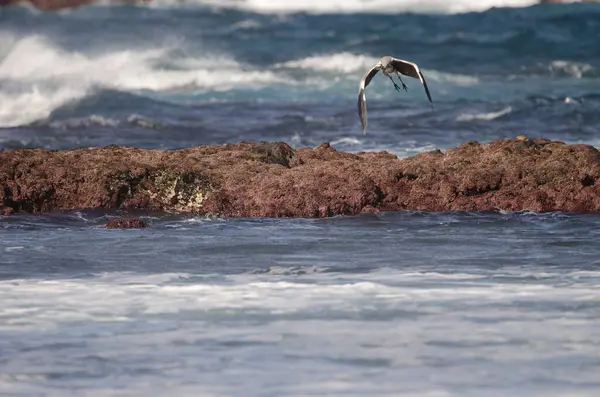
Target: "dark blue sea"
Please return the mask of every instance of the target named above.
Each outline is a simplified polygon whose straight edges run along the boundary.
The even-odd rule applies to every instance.
[[[145,215],[151,227],[139,230],[105,230],[104,224],[119,213],[96,210],[0,216],[0,396],[401,396],[446,397],[505,396],[598,396],[600,388],[600,215],[518,212],[470,213],[397,212],[324,219],[218,219],[168,214]],[[401,158],[437,148],[444,150],[474,139],[483,143],[520,134],[600,146],[600,4],[531,5],[536,1],[248,0],[161,0],[144,5],[111,6],[104,4],[46,13],[24,6],[0,8],[0,149],[101,147],[110,144],[169,149],[244,141],[284,141],[295,147],[313,147],[327,141],[336,148],[350,152],[388,150]],[[388,78],[378,74],[367,88],[369,122],[366,135],[362,135],[356,104],[360,78],[384,54],[418,63],[435,101],[433,111],[419,81],[405,76],[408,92],[396,92]]]

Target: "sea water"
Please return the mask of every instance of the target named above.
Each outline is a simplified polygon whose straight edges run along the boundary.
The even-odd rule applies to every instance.
[[[0,218],[0,396],[514,396],[596,396],[600,391],[600,216],[533,212],[447,213],[397,212],[325,219],[223,219],[143,213],[150,228],[138,230],[105,230],[103,225],[118,212],[86,210],[43,214],[21,214]],[[0,149],[32,147],[62,149],[116,144],[171,149],[244,140],[284,141],[295,147],[313,147],[325,141],[344,151],[388,150],[401,158],[437,148],[444,150],[470,140],[484,142],[523,134],[597,146],[600,121],[600,4],[532,5],[533,1],[310,1],[280,2],[263,0],[178,2],[163,0],[145,5],[91,6],[45,14],[30,7],[0,8]],[[388,54],[420,64],[436,104],[433,112],[418,81],[407,77],[408,92],[396,92],[387,78],[377,75],[367,90],[370,123],[364,137],[356,111],[359,78],[382,56]]]

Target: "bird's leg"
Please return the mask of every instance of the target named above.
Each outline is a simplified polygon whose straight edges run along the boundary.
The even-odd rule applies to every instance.
[[[406,91],[408,91],[408,87],[406,85],[403,81],[401,77],[399,72],[396,72],[397,75],[399,79],[402,84],[403,89]]]
[[[400,87],[396,84],[391,75],[387,74],[388,78],[389,77],[393,84],[396,90],[397,91],[399,92],[400,91]]]

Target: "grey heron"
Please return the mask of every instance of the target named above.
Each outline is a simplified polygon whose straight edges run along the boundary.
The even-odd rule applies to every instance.
[[[364,75],[360,82],[358,100],[358,112],[361,122],[363,135],[366,135],[367,115],[365,89],[376,74],[381,70],[392,82],[396,90],[400,92],[400,88],[392,78],[392,74],[396,74],[400,81],[404,90],[407,92],[408,88],[402,80],[401,75],[412,77],[419,80],[423,85],[429,101],[433,104],[427,84],[423,75],[418,66],[414,63],[389,56],[384,56]]]

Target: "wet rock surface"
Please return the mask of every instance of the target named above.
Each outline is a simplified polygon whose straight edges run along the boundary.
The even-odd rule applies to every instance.
[[[562,142],[520,136],[515,139],[498,140],[485,144],[469,142],[444,152],[438,150],[403,159],[385,151],[353,153],[338,151],[326,143],[314,148],[293,149],[283,142],[240,143],[173,150],[149,150],[112,145],[104,148],[59,151],[41,150],[0,150],[0,185],[3,189],[0,212],[42,212],[91,208],[122,209],[141,209],[182,213],[206,214],[227,217],[322,217],[402,210],[447,211],[526,210],[600,213],[600,151],[589,145],[569,145]]]
[[[147,228],[148,224],[143,220],[139,218],[113,218],[106,223],[105,228],[110,229],[116,229]]]

